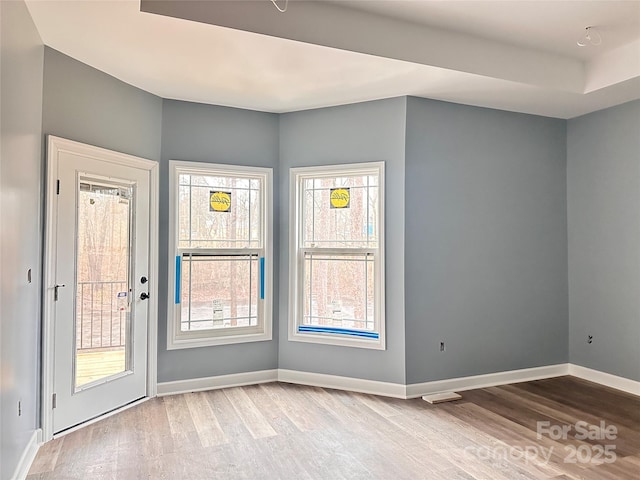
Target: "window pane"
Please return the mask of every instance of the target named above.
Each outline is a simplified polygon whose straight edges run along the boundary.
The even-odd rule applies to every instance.
[[[330,255],[305,253],[304,261],[303,325],[328,326],[342,328],[367,330],[371,331],[375,329],[374,318],[374,255]]]
[[[178,248],[261,248],[261,180],[248,177],[193,175],[180,174],[179,178],[178,233]]]
[[[313,246],[318,247],[377,247],[379,226],[378,195],[377,176],[361,175],[341,177],[322,177],[304,180],[302,196],[303,203],[303,247]]]
[[[259,268],[257,255],[211,256],[184,254],[182,264],[181,307],[181,331],[187,331],[257,326],[257,307],[259,291]]]

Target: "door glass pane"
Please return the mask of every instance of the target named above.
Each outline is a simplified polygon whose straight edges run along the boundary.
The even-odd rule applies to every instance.
[[[131,322],[129,280],[130,276],[131,232],[133,201],[133,190],[131,186],[89,179],[81,177],[78,194],[77,223],[78,227],[76,273],[75,349],[75,389],[82,387],[128,370]]]

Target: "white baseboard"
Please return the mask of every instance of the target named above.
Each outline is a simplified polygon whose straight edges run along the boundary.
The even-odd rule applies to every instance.
[[[276,369],[160,383],[158,385],[159,396],[240,386],[278,381],[283,382],[358,392],[403,399],[415,398],[436,393],[454,391],[458,392],[462,391],[570,375],[640,396],[640,382],[635,381],[568,363],[553,365],[433,381],[406,385],[395,383],[367,380],[356,378],[283,369]]]
[[[443,380],[406,385],[395,383],[283,369],[278,369],[168,382],[158,383],[158,396],[216,389],[278,381],[282,382],[357,392],[404,399],[446,391],[460,391],[561,376],[570,374],[568,364],[555,365]]]
[[[574,364],[569,364],[569,374],[576,377],[580,378],[609,387],[627,392],[635,395],[640,396],[640,382],[581,366]]]
[[[556,365],[530,368],[479,375],[412,384],[406,386],[406,398],[415,398],[436,393],[451,391],[461,391],[535,380],[557,377],[570,374],[568,364],[558,364]]]
[[[277,381],[357,392],[404,399],[448,391],[461,391],[569,375],[640,396],[640,382],[573,364],[566,363],[554,365],[441,380],[407,385],[339,376],[282,369],[275,369],[169,382],[158,383],[158,396],[160,396],[273,382]],[[25,479],[43,441],[42,430],[37,428],[33,433],[21,457],[11,480],[21,480]]]
[[[274,382],[278,380],[278,369],[260,371],[216,376],[175,381],[158,383],[157,388],[157,395],[161,396],[192,392],[209,390],[241,386],[264,383]]]
[[[278,381],[297,384],[344,390],[397,398],[405,398],[405,386],[400,384],[339,376],[306,372],[282,369],[278,369]]]
[[[42,429],[38,429],[33,432],[31,437],[21,456],[13,476],[12,475],[12,480],[25,480],[42,442]]]

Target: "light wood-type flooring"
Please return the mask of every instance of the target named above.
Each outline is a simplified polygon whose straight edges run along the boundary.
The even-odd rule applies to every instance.
[[[47,479],[303,479],[439,479],[452,480],[577,479],[640,479],[640,398],[571,377],[557,378],[463,392],[461,401],[432,405],[420,399],[400,400],[320,388],[275,383],[156,398],[42,445],[27,479]],[[561,434],[562,426],[571,427],[564,439]],[[579,438],[585,433],[593,438]]]
[[[81,386],[86,384],[124,371],[126,366],[125,357],[125,347],[120,348],[102,349],[92,349],[79,351],[77,354],[76,374],[77,378],[77,385]]]

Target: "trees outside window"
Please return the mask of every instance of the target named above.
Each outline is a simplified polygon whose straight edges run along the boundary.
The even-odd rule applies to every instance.
[[[171,162],[171,190],[173,194],[170,216],[172,226],[171,251],[173,269],[170,280],[174,287],[175,295],[170,309],[173,313],[170,323],[169,348],[173,348],[264,340],[271,339],[271,280],[272,276],[271,245],[271,169],[182,162]]]
[[[290,340],[384,349],[384,196],[383,179],[384,163],[378,162],[352,165],[297,168],[291,170],[292,213],[291,224],[290,296],[291,304]]]

